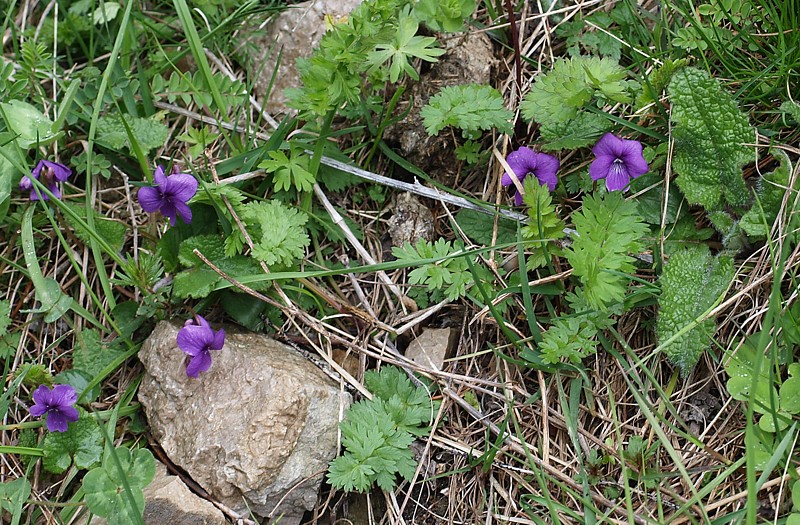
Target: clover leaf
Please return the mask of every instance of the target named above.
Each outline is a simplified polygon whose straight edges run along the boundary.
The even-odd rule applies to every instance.
[[[68,469],[74,460],[76,467],[87,469],[91,468],[100,462],[103,452],[102,444],[103,440],[102,434],[95,420],[80,408],[80,417],[77,422],[70,424],[66,432],[50,432],[46,435],[43,448],[44,452],[43,466],[47,471],[57,474],[61,473]]]
[[[82,481],[85,494],[85,501],[91,512],[108,520],[108,525],[128,525],[132,523],[141,523],[144,509],[144,499],[143,490],[155,477],[156,463],[151,451],[142,448],[132,451],[124,447],[118,447],[114,449],[108,449],[104,457],[102,465],[88,472]]]
[[[789,414],[796,414],[800,413],[800,363],[793,363],[788,366],[788,370],[790,377],[780,386],[780,404],[781,410]]]
[[[19,523],[20,516],[22,516],[22,512],[23,506],[30,496],[31,490],[31,485],[25,477],[21,477],[14,480],[0,483],[0,516],[3,510],[9,512],[13,517],[12,525]]]

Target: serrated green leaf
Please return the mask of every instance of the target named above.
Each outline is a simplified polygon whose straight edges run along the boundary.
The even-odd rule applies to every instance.
[[[43,445],[44,452],[43,465],[46,470],[56,474],[60,474],[69,468],[73,461],[78,468],[89,469],[100,463],[103,455],[103,436],[97,424],[91,416],[79,408],[80,417],[76,422],[70,423],[66,432],[48,432]]]
[[[791,190],[788,187],[792,166],[787,154],[782,150],[776,150],[772,152],[780,161],[780,167],[765,175],[758,181],[757,188],[758,200],[741,218],[738,224],[749,237],[756,239],[765,239],[769,231],[780,213],[786,191],[797,191],[797,186]],[[789,203],[794,201],[791,194]]]
[[[16,378],[24,375],[23,385],[24,385],[32,389],[43,384],[52,388],[54,381],[53,377],[46,366],[41,364],[25,363],[18,367],[14,373],[14,377]]]
[[[699,204],[709,210],[721,208],[725,204],[741,207],[747,203],[749,197],[741,172],[743,165],[756,159],[753,147],[747,145],[755,143],[755,133],[749,123],[747,115],[740,110],[731,96],[723,90],[721,85],[705,71],[687,67],[675,72],[668,88],[672,109],[673,135],[675,143],[672,166],[677,176],[676,183],[691,204]]]
[[[310,241],[308,236],[303,227],[307,221],[307,216],[298,210],[288,208],[278,201],[274,200],[266,202],[253,202],[246,205],[243,218],[249,226],[255,226],[260,232],[256,236],[251,233],[254,243],[253,256],[269,265],[291,266],[296,260],[302,258]]]
[[[510,121],[513,117],[513,113],[505,107],[503,98],[499,91],[488,85],[468,84],[444,87],[441,91],[432,97],[420,111],[427,133],[432,136],[438,135],[441,130],[449,126],[461,129],[465,137],[470,137],[480,131],[495,128],[504,133],[511,133],[512,129]]]
[[[145,154],[151,150],[163,146],[169,133],[169,128],[163,123],[152,118],[144,118],[125,115],[125,121],[131,129],[133,136]],[[97,140],[117,150],[126,147],[130,148],[130,141],[126,130],[123,124],[121,115],[108,115],[99,117],[97,128]]]
[[[611,59],[585,56],[578,56],[568,59],[561,59],[555,62],[551,71],[540,75],[520,104],[523,117],[528,120],[533,120],[542,125],[556,128],[576,118],[578,110],[590,102],[594,96],[601,96],[617,102],[628,102],[631,98],[627,95],[628,85],[624,82],[628,72]]]
[[[659,300],[659,316],[656,329],[659,344],[663,343],[698,318],[716,302],[729,285],[733,277],[733,260],[729,257],[713,257],[705,245],[699,245],[674,253],[668,261],[658,282],[661,288],[661,294]],[[692,370],[704,350],[708,348],[711,339],[717,327],[714,319],[707,319],[669,344],[663,350],[671,362],[680,368],[681,372],[686,375]]]
[[[629,279],[626,275],[634,271],[634,259],[631,253],[638,253],[642,248],[641,240],[647,232],[647,227],[641,220],[637,212],[636,202],[624,200],[621,192],[612,192],[601,195],[589,195],[584,198],[581,210],[573,214],[573,221],[578,234],[574,237],[572,245],[564,250],[564,254],[572,267],[574,275],[579,278],[584,288],[585,296],[590,309],[602,310],[624,298]]]
[[[527,241],[531,241],[529,253],[526,260],[527,268],[531,270],[548,265],[552,256],[560,252],[555,241],[564,237],[565,224],[559,217],[553,204],[550,192],[546,185],[542,185],[532,177],[527,177],[524,182],[524,191],[523,200],[527,207],[529,222],[521,228],[522,237]]]

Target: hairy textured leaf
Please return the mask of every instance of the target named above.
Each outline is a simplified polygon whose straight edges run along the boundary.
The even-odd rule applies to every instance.
[[[661,288],[661,295],[659,299],[659,314],[656,331],[659,344],[663,344],[698,318],[715,303],[733,279],[733,263],[731,257],[713,257],[705,245],[698,245],[673,253],[665,267],[659,281]],[[707,319],[670,343],[662,349],[670,361],[678,367],[684,375],[688,374],[698,361],[703,351],[708,348],[710,339],[716,330],[716,322],[712,319]]]
[[[755,142],[755,134],[746,115],[739,109],[731,96],[723,90],[721,85],[704,71],[687,67],[674,73],[668,88],[672,109],[671,118],[674,124],[673,133],[675,144],[672,165],[677,175],[676,183],[691,204],[699,204],[709,210],[721,208],[725,204],[742,207],[748,202],[749,197],[741,172],[743,165],[756,159],[753,146],[746,146]]]
[[[555,151],[565,149],[575,149],[584,147],[594,144],[603,134],[611,129],[611,122],[601,114],[580,111],[574,118],[562,123],[557,122],[542,124],[541,131],[541,150],[546,151]]]
[[[58,474],[68,469],[74,460],[76,467],[84,469],[89,469],[100,463],[103,453],[103,439],[101,431],[94,419],[79,408],[80,418],[76,422],[69,424],[67,432],[47,432],[43,447],[44,451],[43,466],[47,471]]]
[[[438,135],[441,130],[449,126],[461,129],[465,137],[472,137],[480,131],[495,128],[504,133],[510,133],[512,129],[510,122],[514,114],[504,106],[504,101],[501,94],[491,86],[475,84],[466,85],[450,86],[444,88],[430,99],[427,105],[423,107],[420,113],[423,118],[426,130],[429,135]]]
[[[125,234],[128,228],[125,223],[105,218],[98,216],[96,212],[92,210],[94,221],[94,230],[110,247],[116,253],[120,251],[125,241]],[[68,213],[64,213],[64,217],[72,228],[76,236],[86,243],[91,242],[92,237],[87,228],[83,226]],[[85,223],[87,222],[86,206],[66,202],[62,202],[63,206],[67,207],[71,210]]]
[[[189,268],[176,274],[173,283],[173,294],[177,297],[203,298],[210,294],[224,278],[205,264],[194,252],[195,248],[213,264],[227,275],[235,278],[258,274],[262,271],[258,263],[249,257],[238,255],[227,257],[224,242],[218,235],[199,235],[188,238],[181,242],[178,252],[178,258],[181,264]]]
[[[534,120],[542,126],[554,126],[568,122],[576,117],[579,109],[584,106],[596,95],[601,95],[610,100],[617,102],[628,102],[631,98],[626,94],[627,86],[625,82],[627,71],[611,59],[585,56],[573,57],[575,58],[557,60],[550,72],[540,75],[520,105],[524,117],[529,120]]]

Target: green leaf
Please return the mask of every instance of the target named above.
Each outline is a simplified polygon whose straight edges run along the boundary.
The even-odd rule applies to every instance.
[[[370,66],[369,72],[373,73],[389,61],[389,78],[392,83],[396,83],[402,73],[408,74],[413,80],[419,80],[419,75],[410,63],[410,59],[417,58],[429,62],[435,62],[437,57],[443,54],[445,50],[434,47],[436,39],[432,37],[415,36],[418,29],[418,22],[409,13],[408,9],[399,15],[398,27],[392,42],[388,43],[380,43],[375,46],[375,51],[370,52],[366,61]]]
[[[178,252],[178,258],[181,264],[190,268],[177,274],[173,282],[173,292],[176,297],[187,298],[185,297],[200,298],[208,296],[224,278],[205,264],[194,252],[195,248],[226,275],[236,278],[261,272],[261,268],[252,258],[239,255],[227,258],[224,242],[218,235],[196,235],[181,242]]]
[[[796,123],[800,123],[800,104],[794,101],[786,101],[781,104],[780,109],[783,112],[791,116],[791,117]]]
[[[307,216],[299,210],[289,208],[276,200],[265,202],[252,202],[246,205],[243,218],[248,227],[253,227],[258,233],[250,233],[254,243],[253,256],[269,265],[291,266],[296,260],[302,258],[310,241],[308,236],[303,227],[307,221]]]
[[[770,364],[768,359],[762,355],[760,361],[757,353],[764,353],[756,348],[757,333],[746,339],[737,350],[726,366],[726,371],[729,376],[726,387],[733,398],[740,401],[753,402],[753,410],[760,413],[766,413],[772,410],[773,405],[778,406],[778,393],[774,385],[774,380],[770,374]],[[755,391],[751,393],[754,375],[755,379]]]
[[[559,126],[576,118],[579,109],[588,104],[594,97],[599,96],[617,102],[630,102],[626,83],[627,71],[611,59],[585,56],[578,56],[568,59],[562,59],[555,62],[551,71],[545,74],[539,75],[520,105],[523,117],[528,120],[533,120],[543,126]]]
[[[420,111],[427,133],[432,136],[438,135],[441,130],[449,126],[461,129],[465,138],[474,138],[479,131],[496,128],[503,133],[511,133],[512,127],[510,122],[513,117],[513,113],[505,107],[502,95],[491,86],[475,84],[467,84],[446,87],[432,97]]]
[[[611,129],[611,121],[602,115],[590,112],[580,111],[574,118],[564,122],[543,122],[540,129],[542,144],[540,148],[544,151],[556,151],[564,149],[577,149],[594,144],[603,134]]]
[[[132,452],[124,447],[118,447],[105,453],[102,465],[88,472],[83,479],[86,503],[92,513],[107,518],[109,525],[128,525],[141,522],[144,509],[144,498],[142,490],[150,483],[155,475],[156,467],[155,459],[149,450],[141,448]],[[122,467],[121,473],[111,454],[116,455]],[[125,490],[123,475],[130,489],[130,494]],[[135,502],[135,508],[131,508],[130,495]]]
[[[86,374],[88,377],[93,378],[99,374],[111,363],[117,359],[125,352],[102,342],[99,333],[93,329],[83,329],[77,334],[76,341],[77,343],[74,349],[73,356],[73,367]]]
[[[10,481],[0,482],[0,515],[4,509],[13,516],[12,524],[18,523],[23,512],[23,508],[31,494],[31,483],[24,477],[20,477]]]
[[[274,174],[274,186],[277,191],[284,190],[288,190],[293,187],[300,191],[311,191],[316,180],[313,174],[308,171],[308,157],[304,154],[300,152],[297,153],[293,151],[290,158],[281,150],[269,151],[270,160],[266,160],[261,162],[258,167],[264,169],[268,172]]]
[[[9,301],[5,300],[0,300],[0,338],[6,335],[8,327],[11,323],[11,305]]]
[[[143,118],[125,115],[125,121],[131,129],[132,135],[144,153],[156,148],[163,146],[169,133],[169,128],[164,124],[152,118]],[[123,116],[119,114],[102,116],[98,119],[96,139],[116,150],[126,147],[131,148],[130,140],[122,120]]]
[[[93,210],[91,210],[94,220],[94,226],[96,234],[107,242],[114,253],[118,253],[121,249],[125,241],[125,235],[128,229],[126,225],[122,222],[101,217]],[[80,222],[74,220],[70,214],[64,213],[64,217],[71,227],[76,236],[87,244],[93,239],[87,228],[83,226]],[[87,215],[85,206],[66,202],[62,202],[63,206],[67,207],[71,210],[85,223],[87,223]]]
[[[36,107],[20,100],[12,100],[0,104],[5,115],[8,128],[17,135],[16,141],[22,149],[29,149],[37,144],[43,146],[56,139],[58,135],[52,128],[54,123]]]
[[[95,25],[102,25],[114,20],[117,16],[121,7],[118,2],[102,2],[100,6],[94,11],[93,16]]]
[[[788,370],[790,377],[784,381],[780,388],[780,404],[781,410],[789,414],[800,414],[800,363],[793,363],[789,365]]]
[[[541,185],[533,176],[525,178],[523,200],[527,207],[529,222],[521,228],[522,237],[527,241],[533,241],[530,243],[531,249],[526,260],[528,270],[532,270],[549,264],[552,256],[561,252],[555,241],[564,237],[565,224],[559,217],[553,204],[550,192],[546,185]]]
[[[793,506],[795,511],[800,511],[800,479],[793,482],[792,488],[791,495]]]
[[[719,209],[726,204],[741,207],[747,203],[749,196],[741,172],[743,165],[755,161],[755,153],[752,145],[755,141],[755,133],[748,121],[747,115],[740,110],[731,96],[723,90],[721,85],[704,71],[687,67],[675,72],[668,88],[672,109],[673,135],[675,142],[672,166],[677,175],[676,183],[691,204],[699,204],[709,210]]]
[[[70,423],[66,432],[48,432],[43,445],[44,452],[43,465],[46,470],[55,474],[59,474],[67,470],[74,461],[76,467],[84,469],[91,468],[100,463],[103,453],[103,436],[95,420],[80,408],[80,417],[77,422]]]
[[[584,288],[587,305],[593,309],[601,310],[624,299],[629,279],[627,275],[634,271],[634,257],[629,253],[639,253],[642,248],[641,240],[647,232],[647,227],[638,216],[636,202],[625,200],[620,192],[612,192],[601,195],[589,195],[584,198],[581,210],[573,214],[573,221],[578,234],[574,237],[572,245],[564,250],[564,254],[572,267],[574,275],[579,278]]]
[[[705,245],[698,245],[674,253],[664,267],[663,273],[658,281],[661,288],[661,294],[659,300],[659,316],[656,329],[657,340],[662,344],[700,317],[707,310],[712,307],[729,285],[733,277],[733,260],[729,257],[713,257]],[[707,319],[670,343],[663,350],[671,362],[680,368],[683,375],[687,375],[696,364],[704,350],[708,348],[711,339],[717,327],[714,319]]]
[[[467,209],[462,209],[456,214],[455,219],[459,226],[470,239],[476,243],[486,246],[492,245],[492,241],[495,225],[495,219],[497,222],[497,233],[496,244],[502,244],[512,243],[516,241],[516,233],[517,225],[512,221],[498,217],[496,218],[490,215]]]
[[[755,239],[765,239],[781,211],[783,200],[788,188],[792,166],[787,154],[782,150],[776,149],[771,152],[780,160],[780,166],[773,171],[765,175],[758,181],[757,188],[758,201],[740,218],[739,225],[748,236]],[[789,203],[793,202],[794,195],[789,195]],[[797,191],[797,186],[790,191]]]
[[[413,11],[413,15],[419,22],[423,23],[434,31],[456,32],[464,29],[464,22],[469,19],[475,9],[476,5],[474,0],[419,0],[414,6]]]

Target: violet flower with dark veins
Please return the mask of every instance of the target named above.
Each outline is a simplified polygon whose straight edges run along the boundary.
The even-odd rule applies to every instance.
[[[141,187],[138,192],[138,199],[143,209],[149,213],[159,211],[165,216],[169,218],[172,226],[176,225],[176,217],[180,217],[188,225],[192,219],[192,213],[187,203],[196,193],[198,186],[197,180],[191,174],[175,173],[166,177],[163,167],[158,166],[154,174],[155,187]]]
[[[515,204],[518,206],[522,205],[523,199],[512,179],[512,175],[521,182],[529,175],[533,175],[541,185],[546,185],[551,192],[554,191],[558,180],[556,174],[560,166],[559,160],[553,156],[543,153],[534,151],[526,147],[520,147],[519,149],[509,154],[506,160],[513,173],[505,172],[500,182],[504,186],[513,186],[515,190]]]
[[[592,163],[589,170],[592,180],[606,179],[607,190],[611,191],[624,190],[629,184],[631,179],[638,177],[648,171],[648,165],[642,154],[643,149],[640,141],[620,139],[611,133],[606,133],[598,142],[592,150],[596,158]]]
[[[66,432],[68,428],[68,423],[79,420],[79,412],[73,405],[77,402],[78,396],[75,390],[72,386],[64,384],[54,385],[52,391],[47,385],[41,385],[33,392],[34,405],[30,407],[30,414],[36,417],[47,415],[46,424],[49,431],[54,432]]]
[[[189,377],[197,378],[199,374],[208,370],[212,363],[211,350],[219,350],[223,348],[225,335],[224,330],[214,331],[203,317],[198,315],[195,320],[187,320],[184,326],[178,331],[177,340],[178,347],[191,358],[186,368],[186,372]]]
[[[62,196],[58,183],[66,181],[72,173],[71,169],[62,164],[45,160],[40,160],[35,167],[31,170],[31,174],[22,178],[19,185],[22,191],[30,191],[30,200],[39,200],[39,196],[33,186],[32,178],[37,179],[51,191],[55,197],[60,199]],[[49,196],[45,193],[41,193],[42,200],[49,200]]]

